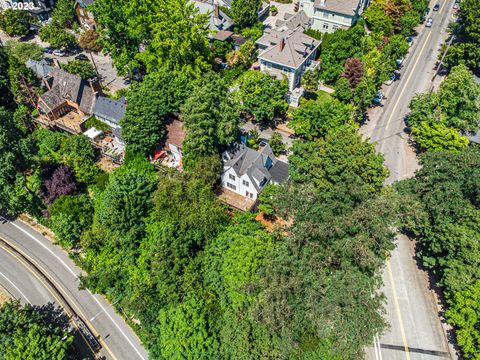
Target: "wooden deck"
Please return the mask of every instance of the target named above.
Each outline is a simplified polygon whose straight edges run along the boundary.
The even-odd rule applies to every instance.
[[[246,212],[247,211],[251,211],[254,206],[255,206],[256,202],[255,200],[244,197],[230,190],[220,187],[219,187],[216,192],[217,197],[232,208]]]

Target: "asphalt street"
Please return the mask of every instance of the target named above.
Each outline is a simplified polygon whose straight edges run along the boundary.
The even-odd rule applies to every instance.
[[[390,329],[375,341],[377,347],[366,350],[369,359],[416,360],[453,359],[457,357],[447,338],[445,327],[439,315],[439,304],[434,292],[430,289],[427,274],[419,268],[416,261],[413,242],[403,235],[396,238],[396,247],[386,264],[383,276],[384,282],[383,292],[387,299],[386,309]],[[449,22],[453,20],[453,8],[454,0],[440,0],[441,8],[438,12],[431,11],[428,17],[433,17],[433,25],[430,29],[423,26],[418,27],[418,34],[402,69],[402,79],[389,86],[384,86],[384,91],[387,97],[383,106],[370,111],[370,121],[359,131],[374,142],[378,151],[384,154],[386,164],[391,171],[387,184],[413,176],[418,167],[415,153],[409,143],[409,138],[405,131],[405,117],[409,111],[408,106],[415,93],[425,92],[437,87],[442,78],[431,81],[435,72],[434,67],[441,49],[441,45],[446,41],[448,34],[446,30]],[[431,1],[430,8],[437,2]]]
[[[63,250],[53,244],[47,239],[20,221],[9,222],[0,217],[0,237],[21,252],[42,271],[61,293],[68,303],[88,326],[103,346],[99,354],[107,359],[128,360],[148,360],[148,354],[138,338],[124,320],[102,296],[93,294],[87,290],[78,290],[78,277],[82,272],[73,262]],[[20,260],[6,248],[0,245],[0,284],[12,295],[23,302],[41,306],[50,303],[61,305],[59,300],[40,277],[36,276],[30,267]]]

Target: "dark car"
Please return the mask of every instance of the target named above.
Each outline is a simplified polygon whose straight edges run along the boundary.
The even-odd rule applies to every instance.
[[[53,53],[54,49],[50,47],[45,47],[43,50],[44,53],[51,54]]]
[[[80,54],[76,55],[74,59],[76,60],[83,61],[87,61],[90,59],[84,54]]]
[[[440,9],[440,5],[441,7],[440,3],[436,3],[433,8],[434,11],[439,11]]]

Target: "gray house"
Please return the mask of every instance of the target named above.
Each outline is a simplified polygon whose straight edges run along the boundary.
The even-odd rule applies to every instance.
[[[263,36],[256,42],[259,48],[259,52],[260,70],[280,79],[287,77],[289,84],[289,89],[291,92],[296,88],[300,86],[302,74],[309,69],[315,69],[318,64],[315,60],[320,41],[304,34],[304,29],[302,25],[292,30],[288,28],[276,29],[266,29]]]
[[[93,108],[93,115],[99,120],[110,126],[113,129],[120,128],[120,120],[124,117],[126,109],[127,103],[125,98],[123,97],[117,100],[116,100],[101,96],[99,96],[96,100],[95,104]]]
[[[234,23],[234,21],[220,9],[219,3],[213,0],[194,0],[193,2],[196,8],[198,9],[200,14],[205,14],[209,15],[209,30],[213,31],[213,32],[225,30],[232,30]]]
[[[29,59],[25,64],[27,68],[31,69],[36,76],[41,79],[42,79],[48,75],[54,68],[51,66],[43,59],[39,61]]]

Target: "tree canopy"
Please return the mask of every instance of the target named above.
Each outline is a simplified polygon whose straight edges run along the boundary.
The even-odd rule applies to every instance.
[[[128,102],[128,106],[124,117],[121,121],[122,131],[122,136],[127,146],[128,151],[135,154],[149,155],[159,144],[165,135],[165,124],[166,116],[179,111],[181,106],[190,94],[191,88],[186,78],[182,75],[163,70],[146,76],[142,82],[134,85],[127,94]]]

